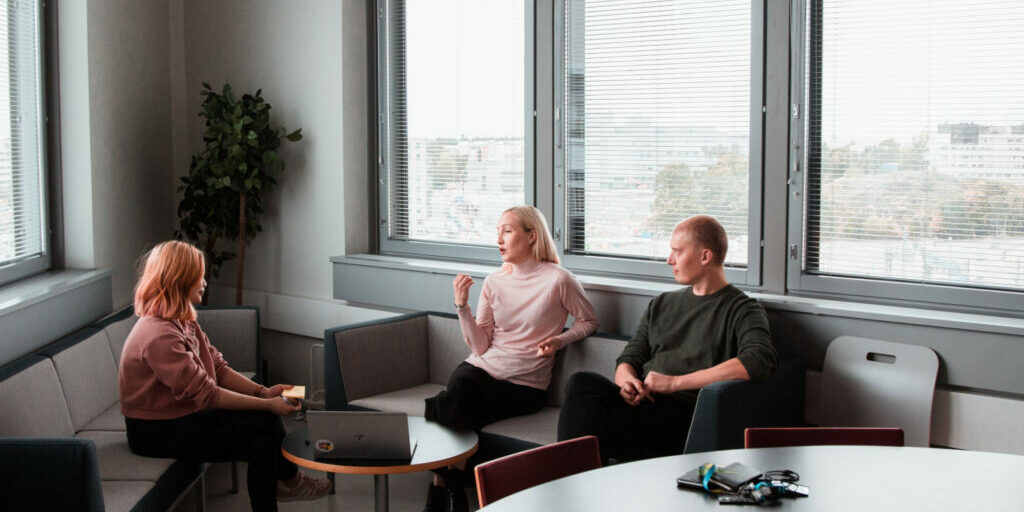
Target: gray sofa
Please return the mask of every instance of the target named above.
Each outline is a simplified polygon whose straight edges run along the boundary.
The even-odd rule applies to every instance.
[[[424,400],[444,389],[450,372],[469,355],[456,315],[431,312],[422,312],[375,321],[342,326],[325,331],[324,379],[326,408],[334,410],[361,409],[405,412],[410,415],[423,416]],[[701,390],[685,447],[684,453],[743,447],[743,428],[801,425],[803,420],[804,370],[802,363],[794,358],[783,358],[773,375],[761,382],[726,381],[713,384]],[[480,461],[556,441],[557,420],[569,376],[578,371],[592,371],[612,379],[616,359],[627,342],[624,338],[596,334],[567,346],[557,354],[547,406],[537,413],[508,419],[488,425],[480,433]]]
[[[205,465],[137,456],[129,452],[118,396],[118,363],[125,340],[136,320],[131,308],[81,329],[0,369],[0,508],[12,510],[167,511],[192,485],[201,484]],[[198,319],[211,340],[233,367],[255,378],[261,373],[259,311],[251,307],[231,308],[202,308]]]

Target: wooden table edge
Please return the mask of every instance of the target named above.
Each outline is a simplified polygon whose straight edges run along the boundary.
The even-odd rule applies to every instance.
[[[471,449],[458,455],[448,458],[430,462],[412,465],[364,466],[352,466],[340,465],[306,459],[292,454],[282,446],[281,451],[286,459],[302,467],[320,471],[344,474],[397,474],[419,472],[452,465],[467,459],[477,452],[479,445],[479,439]]]

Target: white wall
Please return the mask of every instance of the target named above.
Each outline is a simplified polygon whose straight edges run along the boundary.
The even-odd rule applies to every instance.
[[[184,106],[176,106],[174,134],[187,134],[188,144],[175,144],[174,162],[184,162],[201,147],[202,121],[198,116],[201,85],[205,81],[217,89],[229,82],[237,93],[259,90],[272,106],[272,123],[291,130],[301,126],[304,138],[297,143],[283,143],[281,153],[287,168],[265,202],[264,229],[249,246],[245,262],[245,289],[251,291],[332,300],[332,271],[329,256],[366,251],[368,218],[366,138],[365,14],[361,0],[286,2],[270,0],[184,0],[182,15],[184,81],[176,78],[175,87],[184,87]],[[218,283],[233,287],[235,265],[225,264]]]
[[[169,20],[167,1],[94,0],[59,3],[62,166],[63,180],[66,266],[70,268],[112,267],[114,308],[129,303],[134,282],[134,264],[141,253],[156,242],[170,237],[176,223],[172,215],[174,198],[167,191],[172,188],[170,115]]]

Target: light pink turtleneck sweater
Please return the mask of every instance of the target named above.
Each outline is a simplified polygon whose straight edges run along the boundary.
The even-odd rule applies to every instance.
[[[475,319],[469,307],[462,308],[458,312],[463,335],[472,352],[466,361],[484,370],[494,378],[540,389],[548,389],[555,357],[537,356],[538,344],[551,337],[558,336],[563,346],[583,338],[595,331],[598,325],[593,308],[580,285],[570,272],[555,264],[531,259],[510,271],[502,270],[487,277],[483,284]],[[575,318],[572,327],[561,334],[569,314]]]

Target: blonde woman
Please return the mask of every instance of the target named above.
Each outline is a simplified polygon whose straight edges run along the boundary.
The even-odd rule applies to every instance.
[[[531,206],[519,206],[505,210],[498,223],[497,246],[503,262],[502,268],[484,280],[475,316],[467,303],[469,291],[474,282],[468,275],[458,274],[453,282],[454,300],[464,338],[472,353],[450,376],[446,390],[426,400],[425,417],[451,428],[480,430],[483,426],[506,418],[533,413],[541,409],[546,402],[555,353],[561,348],[594,332],[598,325],[593,308],[580,285],[570,272],[562,268],[545,219],[540,211]],[[428,496],[427,510],[464,510],[465,495],[456,487],[462,478],[458,471],[449,470],[437,476]],[[571,328],[562,333],[569,314],[575,319]],[[447,492],[440,487],[446,484],[451,488]]]
[[[291,386],[276,385],[267,389],[232,370],[198,325],[194,303],[200,302],[206,285],[204,256],[200,250],[185,242],[172,241],[159,244],[147,254],[144,270],[136,288],[134,306],[138,320],[126,340],[120,363],[119,380],[121,408],[125,418],[129,448],[135,454],[152,457],[175,458],[193,462],[248,461],[247,487],[252,511],[277,511],[277,501],[311,500],[325,496],[329,490],[327,479],[304,476],[294,464],[282,458],[280,445],[285,433],[280,417],[295,411],[300,407],[281,398],[282,391]]]

